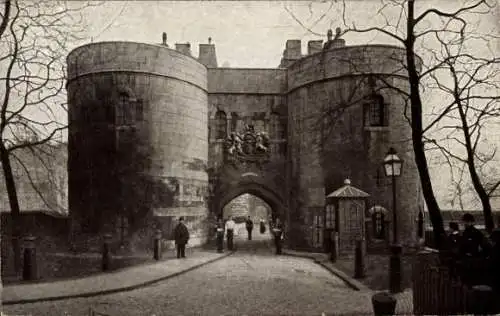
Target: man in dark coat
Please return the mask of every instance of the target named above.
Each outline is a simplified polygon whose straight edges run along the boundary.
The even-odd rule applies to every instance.
[[[253,222],[250,217],[249,215],[246,221],[246,229],[248,233],[248,240],[252,240],[252,234],[253,226],[254,226]]]
[[[485,237],[482,232],[477,229],[474,225],[475,220],[472,214],[467,213],[463,215],[462,220],[465,228],[462,234],[460,245],[460,254],[465,257],[477,258],[484,257],[488,257],[490,249],[490,245]]]
[[[488,241],[481,231],[478,230],[474,225],[474,218],[472,214],[467,213],[463,215],[462,220],[465,228],[460,239],[459,253],[462,261],[462,268],[461,275],[464,282],[470,286],[481,284],[484,280],[487,264],[486,257],[488,257],[490,253],[491,247]]]
[[[283,226],[279,218],[276,218],[276,221],[274,225],[273,226],[273,231],[275,244],[276,250],[276,254],[279,255],[282,253],[282,248],[283,230]]]
[[[183,221],[184,221],[184,217],[180,217],[179,222],[176,226],[174,230],[174,237],[177,250],[177,258],[185,258],[185,248],[190,236],[187,228]]]

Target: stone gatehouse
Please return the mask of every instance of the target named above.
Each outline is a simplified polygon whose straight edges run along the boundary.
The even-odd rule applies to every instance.
[[[303,54],[301,40],[288,40],[279,67],[272,69],[223,68],[218,66],[214,43],[200,44],[198,58],[192,57],[190,44],[175,44],[175,48],[168,47],[165,33],[162,45],[130,42],[98,42],[75,48],[68,57],[69,141],[69,206],[74,234],[94,234],[127,223],[127,238],[147,245],[154,227],[168,232],[178,216],[184,216],[193,232],[195,243],[202,243],[206,238],[210,220],[220,215],[225,205],[241,194],[250,193],[263,199],[285,223],[287,240],[290,247],[311,249],[321,247],[322,241],[315,240],[316,231],[324,228],[326,195],[342,186],[344,179],[350,178],[353,185],[369,193],[366,212],[375,209],[391,210],[391,188],[383,173],[382,161],[389,147],[394,147],[404,161],[403,174],[397,181],[400,239],[409,245],[416,241],[416,217],[423,203],[420,197],[419,182],[411,145],[411,130],[405,119],[405,101],[402,95],[383,87],[387,83],[404,91],[409,89],[404,67],[405,49],[383,45],[348,46],[343,39],[329,31],[326,42],[316,40],[307,42],[307,54]]]

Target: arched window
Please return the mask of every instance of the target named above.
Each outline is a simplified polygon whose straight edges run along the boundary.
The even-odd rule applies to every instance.
[[[218,110],[215,116],[215,135],[216,139],[225,139],[227,136],[227,117],[224,111],[222,111]]]
[[[387,124],[385,114],[385,107],[384,98],[380,95],[377,94],[372,96],[364,106],[364,126],[386,126]]]

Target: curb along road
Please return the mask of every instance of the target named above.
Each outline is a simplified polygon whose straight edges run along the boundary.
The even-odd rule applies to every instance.
[[[234,254],[234,252],[229,252],[218,257],[177,272],[172,273],[155,279],[125,287],[121,287],[115,288],[99,291],[78,293],[79,294],[63,295],[48,297],[28,299],[8,300],[2,300],[2,305],[11,305],[31,303],[60,300],[80,298],[85,298],[104,295],[128,291],[134,290],[152,285],[156,283],[161,282],[166,280],[186,273],[223,259]],[[106,273],[101,275],[105,277]]]
[[[320,259],[313,255],[288,253],[289,252],[284,251],[283,254],[288,256],[304,258],[312,260],[317,264],[321,265],[321,266],[340,279],[347,285],[354,290],[359,291],[370,292],[374,292],[370,288],[358,281],[350,277],[346,274],[338,269],[334,267],[332,263],[326,259]]]

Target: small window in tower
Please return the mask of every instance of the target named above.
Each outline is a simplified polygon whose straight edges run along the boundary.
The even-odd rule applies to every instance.
[[[279,114],[275,112],[273,112],[272,114],[271,112],[270,124],[270,128],[271,138],[279,140],[285,139],[286,137],[285,129],[284,128]]]
[[[111,102],[107,102],[105,105],[104,111],[105,113],[105,122],[109,124],[115,124],[115,109]]]
[[[364,109],[364,126],[386,126],[385,110],[385,106],[383,97],[379,95],[375,95],[365,104]]]
[[[227,117],[224,111],[217,111],[215,118],[216,129],[215,132],[216,139],[225,139],[227,136]]]
[[[143,100],[139,99],[138,99],[136,103],[135,114],[135,118],[137,121],[141,121],[144,120],[144,111]]]
[[[116,117],[116,121],[117,125],[130,125],[134,123],[135,119],[134,117],[135,115],[134,106],[135,108],[135,102],[132,101],[129,95],[125,92],[120,92],[118,99],[118,103]]]

